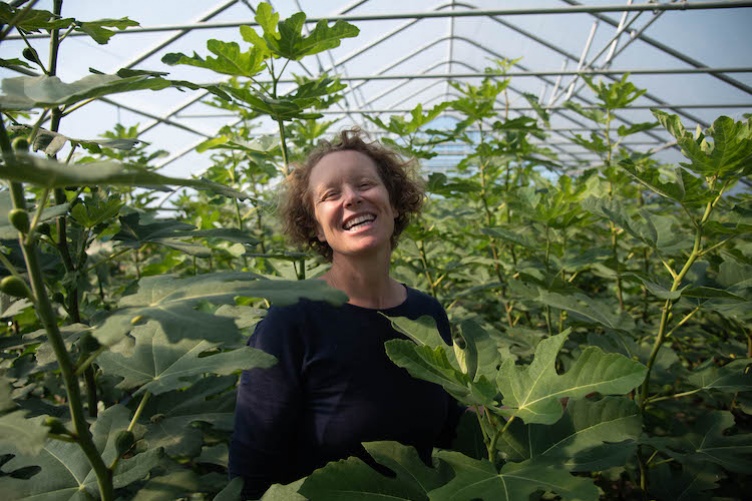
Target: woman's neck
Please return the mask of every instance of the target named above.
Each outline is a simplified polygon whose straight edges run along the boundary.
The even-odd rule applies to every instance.
[[[356,260],[334,256],[331,269],[322,276],[329,285],[346,293],[348,297],[348,303],[366,308],[381,309],[393,307],[403,303],[406,297],[406,292],[403,286],[390,277],[390,256],[380,259],[370,259]]]

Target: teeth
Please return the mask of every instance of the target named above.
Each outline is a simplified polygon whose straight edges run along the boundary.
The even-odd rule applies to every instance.
[[[355,218],[347,222],[344,226],[345,229],[348,230],[352,229],[353,227],[366,222],[370,222],[375,220],[375,216],[371,215],[363,215]]]

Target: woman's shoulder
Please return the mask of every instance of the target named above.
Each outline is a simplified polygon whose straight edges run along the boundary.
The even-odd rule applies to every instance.
[[[438,300],[432,296],[422,291],[406,286],[407,292],[407,296],[405,304],[408,308],[412,309],[433,311],[438,310],[443,311],[443,308]]]

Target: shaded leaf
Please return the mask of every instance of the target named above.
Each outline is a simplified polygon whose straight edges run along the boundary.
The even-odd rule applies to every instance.
[[[49,429],[43,425],[43,418],[38,418],[26,419],[28,411],[22,410],[16,410],[0,416],[0,445],[6,446],[11,445],[15,447],[20,453],[28,455],[34,455],[39,454],[44,447],[46,442]]]
[[[331,288],[322,280],[290,281],[264,279],[249,273],[223,272],[183,278],[167,275],[147,277],[140,280],[137,293],[123,297],[119,304],[120,308],[95,328],[93,334],[101,343],[108,346],[117,343],[134,327],[133,322],[138,323],[151,319],[159,322],[169,341],[173,342],[186,338],[233,345],[240,339],[238,329],[231,318],[213,315],[197,308],[201,303],[224,304],[234,304],[236,297],[241,296],[269,299],[273,304],[292,304],[302,298],[327,301],[334,304],[342,304],[347,298],[341,291]]]
[[[387,356],[398,366],[406,369],[413,377],[441,385],[448,393],[463,403],[469,405],[494,405],[493,401],[497,392],[495,386],[484,377],[474,382],[447,358],[447,350],[442,347],[432,349],[428,346],[420,346],[410,341],[396,339],[385,342]]]
[[[682,463],[700,465],[710,462],[718,465],[727,470],[740,473],[747,473],[752,470],[752,435],[748,433],[726,434],[727,430],[735,425],[734,417],[730,412],[714,410],[700,415],[690,432],[681,437],[652,437],[645,441]]]
[[[214,349],[217,345],[208,341],[196,339],[184,339],[171,343],[158,322],[149,322],[145,325],[135,328],[131,334],[135,341],[133,352],[129,356],[110,351],[101,354],[98,361],[103,373],[122,377],[123,381],[118,384],[119,388],[127,389],[138,388],[134,395],[148,391],[155,395],[186,387],[206,374],[226,375],[237,371],[259,367],[264,368],[272,366],[275,361],[274,357],[248,346],[229,351],[206,355],[209,351]]]
[[[573,476],[563,469],[536,465],[529,462],[519,463],[507,462],[499,473],[488,460],[475,460],[453,451],[438,451],[438,457],[450,465],[456,475],[447,484],[430,492],[430,500],[438,501],[477,499],[503,501],[528,501],[531,495],[539,491],[552,492],[564,500],[598,500],[598,490],[590,479]]]
[[[203,443],[203,431],[193,424],[202,423],[210,425],[215,429],[231,431],[233,426],[234,396],[234,388],[238,377],[233,376],[204,377],[184,390],[176,390],[155,396],[150,399],[143,413],[146,430],[144,437],[150,448],[163,448],[168,455],[180,458],[192,458],[200,454]]]
[[[752,359],[740,359],[732,361],[719,368],[712,360],[693,370],[686,380],[692,386],[706,390],[714,389],[725,392],[752,391],[752,371],[748,368],[752,363]]]
[[[501,443],[501,450],[517,461],[524,459],[531,459],[537,464],[562,467],[569,471],[599,471],[625,464],[629,456],[635,452],[636,441],[642,430],[642,421],[640,413],[635,403],[627,398],[607,397],[597,401],[585,400],[569,400],[563,418],[550,426],[537,424],[513,427],[509,430],[515,437],[513,441],[509,439]],[[525,451],[520,460],[520,448]]]
[[[557,308],[575,313],[587,320],[611,329],[629,332],[633,330],[634,326],[634,321],[629,315],[616,313],[605,300],[598,298],[591,298],[581,293],[573,293],[561,294],[557,292],[553,292],[538,288],[538,295],[536,299],[542,303]]]
[[[7,109],[25,109],[68,105],[113,94],[138,90],[159,90],[172,86],[184,87],[195,90],[202,87],[189,82],[179,81],[172,81],[159,77],[154,77],[148,74],[129,76],[124,78],[117,75],[96,74],[90,75],[71,83],[65,83],[55,76],[41,76],[33,77],[25,76],[2,79],[2,95],[0,95],[0,108]]]
[[[396,475],[391,478],[383,476],[361,460],[353,457],[328,464],[323,468],[315,471],[306,479],[299,491],[304,496],[312,501],[322,500],[331,501],[348,501],[353,499],[372,500],[380,499],[427,500],[427,493],[443,483],[439,471],[427,467],[421,460],[414,448],[405,446],[394,442],[371,442],[363,444],[370,455],[379,463],[390,469]]]
[[[16,153],[15,161],[11,165],[7,163],[0,165],[0,177],[12,181],[25,182],[48,188],[57,188],[81,185],[124,185],[128,186],[157,187],[168,185],[183,186],[209,190],[227,196],[242,199],[248,198],[246,194],[222,185],[205,180],[172,178],[132,165],[126,165],[113,162],[97,162],[68,165],[50,159]]]
[[[59,441],[49,441],[36,457],[25,456],[19,453],[2,467],[5,472],[23,468],[30,468],[38,470],[30,479],[20,479],[7,476],[0,476],[0,490],[12,499],[24,498],[51,499],[86,499],[86,494],[97,498],[99,493],[96,476],[88,460],[78,444]],[[91,427],[92,437],[96,448],[106,464],[111,464],[117,455],[115,440],[119,432],[127,428],[130,420],[130,412],[122,405],[114,405],[101,413]],[[113,483],[120,487],[145,477],[160,453],[158,448],[122,462],[114,473]],[[145,461],[139,461],[142,455]]]

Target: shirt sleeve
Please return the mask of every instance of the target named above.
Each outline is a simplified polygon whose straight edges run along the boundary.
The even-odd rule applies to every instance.
[[[277,357],[277,364],[267,369],[256,368],[242,372],[237,394],[234,430],[229,449],[229,477],[243,477],[244,483],[243,496],[257,499],[272,483],[284,483],[294,480],[290,467],[296,437],[295,432],[302,398],[300,376],[303,353],[299,330],[292,315],[283,308],[272,307],[265,318],[259,323],[247,344]]]

